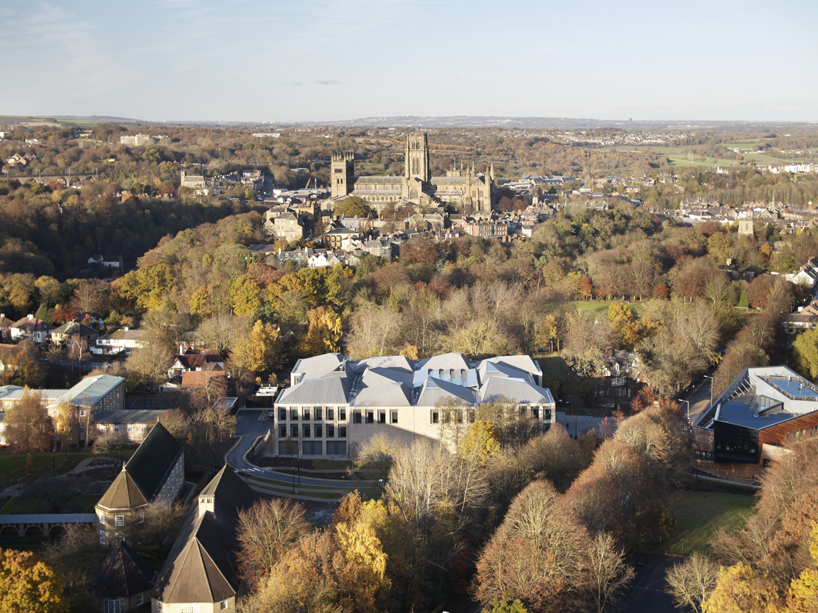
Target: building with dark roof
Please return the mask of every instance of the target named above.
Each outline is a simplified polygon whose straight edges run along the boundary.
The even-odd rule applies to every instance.
[[[236,599],[243,593],[243,586],[239,576],[236,555],[238,549],[237,532],[239,512],[252,506],[258,497],[245,482],[234,473],[233,469],[226,465],[202,491],[190,511],[167,559],[155,583],[151,594],[152,610],[164,613],[177,613],[194,610],[204,613],[236,610]]]
[[[121,410],[108,410],[98,411],[94,416],[94,421],[98,435],[113,434],[115,438],[125,443],[141,443],[156,423],[163,410],[140,409],[123,409]]]
[[[745,369],[711,405],[698,421],[693,425],[692,434],[695,468],[703,472],[740,481],[757,480],[765,465],[782,457],[786,452],[784,445],[791,440],[814,436],[818,433],[818,386],[783,365]]]
[[[121,541],[112,550],[90,579],[90,588],[100,601],[99,613],[127,613],[149,602],[155,572],[149,563],[136,553],[125,541]]]
[[[419,438],[439,441],[450,418],[441,407],[458,405],[460,414],[453,419],[466,424],[473,422],[478,405],[503,399],[512,400],[520,417],[535,419],[542,431],[555,422],[555,403],[550,391],[542,387],[542,373],[536,362],[526,355],[496,357],[476,362],[459,353],[450,353],[416,361],[400,356],[381,356],[358,361],[348,360],[341,354],[326,354],[298,361],[291,374],[292,385],[280,392],[275,402],[275,421],[271,431],[279,455],[299,455],[325,457],[348,457],[351,446],[360,444],[379,434],[408,443]]]
[[[79,322],[74,321],[70,321],[51,331],[50,335],[51,343],[62,346],[69,342],[72,336],[77,335],[81,341],[85,341],[89,347],[94,344],[99,335],[98,331]]]
[[[156,424],[96,505],[100,542],[104,544],[114,539],[120,541],[127,530],[132,531],[144,520],[144,511],[149,503],[169,503],[176,499],[184,484],[184,456],[182,447],[160,422]]]

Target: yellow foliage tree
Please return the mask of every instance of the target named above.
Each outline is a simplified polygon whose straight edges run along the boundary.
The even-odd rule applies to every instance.
[[[308,332],[303,341],[304,352],[309,355],[315,355],[338,352],[340,348],[338,344],[342,336],[342,322],[340,316],[327,307],[319,307],[307,313],[309,325]]]
[[[747,564],[739,563],[733,566],[721,569],[716,587],[706,601],[702,603],[702,609],[704,613],[779,613],[781,609],[781,600],[775,585],[773,581],[765,576],[759,576]]]
[[[51,613],[68,613],[68,603],[63,594],[62,581],[57,571],[40,557],[30,552],[0,549],[0,613],[18,613],[40,611],[47,611]]]
[[[612,326],[612,330],[619,338],[622,346],[626,349],[633,349],[642,338],[644,332],[640,323],[636,318],[633,313],[624,303],[617,302],[610,305],[608,311],[608,317]]]
[[[498,440],[495,428],[491,423],[482,420],[478,420],[472,424],[464,438],[462,439],[459,452],[462,456],[468,459],[476,461],[481,466],[485,466],[491,458],[498,454],[501,450],[501,446]]]
[[[818,523],[814,523],[811,534],[812,542],[810,548],[810,553],[816,564],[816,568],[809,568],[804,570],[799,577],[791,582],[788,596],[786,613],[809,613],[818,611]]]
[[[249,334],[238,342],[232,356],[235,364],[239,367],[258,372],[272,368],[276,355],[278,336],[278,330],[271,324],[257,320]]]
[[[191,313],[203,317],[207,317],[211,315],[212,310],[210,304],[210,289],[205,285],[201,285],[195,290],[190,299],[189,304]]]
[[[230,304],[235,314],[240,315],[249,315],[262,306],[261,289],[258,284],[246,275],[241,275],[233,280],[230,286],[229,295]]]

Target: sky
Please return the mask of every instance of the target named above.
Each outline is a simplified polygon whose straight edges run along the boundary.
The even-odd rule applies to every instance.
[[[141,0],[133,2],[81,0],[42,2],[38,0],[0,0],[0,115],[104,115],[154,121],[212,121],[313,122],[389,116],[479,116],[589,118],[607,120],[818,121],[818,81],[816,77],[818,4],[815,0],[689,0],[674,3],[634,0],[469,0]]]

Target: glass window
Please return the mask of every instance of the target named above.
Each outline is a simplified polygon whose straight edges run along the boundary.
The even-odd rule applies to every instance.
[[[124,520],[124,515],[115,515],[115,526],[119,527],[124,526],[125,521]]]
[[[393,409],[390,413],[390,423],[393,424],[397,424],[398,422],[398,411]]]
[[[378,423],[383,424],[387,423],[386,422],[386,411],[382,410],[378,411]]]
[[[286,408],[280,407],[278,413],[280,422],[281,421],[286,421],[287,417],[287,412]]]
[[[346,438],[346,433],[347,429],[346,425],[339,425],[338,430],[338,438]]]
[[[335,434],[335,425],[333,424],[327,424],[327,430],[326,434],[327,438],[334,438]]]
[[[432,424],[436,424],[439,423],[439,412],[436,410],[432,410],[431,413],[431,420],[430,420]]]
[[[287,429],[285,424],[279,424],[279,437],[282,438],[286,438],[287,434]]]
[[[293,421],[297,421],[298,419],[298,409],[296,408],[291,408],[290,411],[290,420]]]
[[[320,407],[314,407],[314,420],[318,421],[323,419],[322,418],[322,408]]]
[[[311,411],[310,407],[302,407],[302,416],[303,420],[310,420],[310,411]]]
[[[540,417],[540,411],[539,407],[532,407],[532,413],[534,417],[535,417],[538,421]]]
[[[360,410],[353,410],[353,423],[358,424],[362,423],[362,414]]]
[[[347,419],[347,413],[346,408],[339,408],[338,412],[339,412],[338,420],[342,421],[346,421]]]
[[[303,437],[305,438],[309,438],[310,436],[310,425],[308,424],[304,424],[303,427]]]
[[[99,534],[99,541],[101,545],[105,545],[106,544],[106,540],[105,531],[100,529]]]
[[[335,417],[335,409],[331,407],[327,407],[327,420],[330,421],[334,421]]]
[[[374,423],[374,411],[367,411],[366,414],[366,424],[370,424]]]
[[[291,437],[294,438],[298,438],[299,433],[299,429],[297,424],[292,424],[291,427]]]
[[[544,412],[544,420],[549,422],[552,421],[552,414],[551,409],[545,409]]]
[[[323,429],[322,424],[316,424],[315,427],[315,438],[322,438],[323,434]]]

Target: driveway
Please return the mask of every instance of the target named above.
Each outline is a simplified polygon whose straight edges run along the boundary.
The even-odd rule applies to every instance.
[[[664,590],[667,586],[665,578],[667,571],[672,567],[681,562],[683,558],[675,556],[647,554],[641,556],[636,566],[636,574],[626,592],[622,609],[623,613],[674,613],[678,611],[674,605],[672,597]]]

